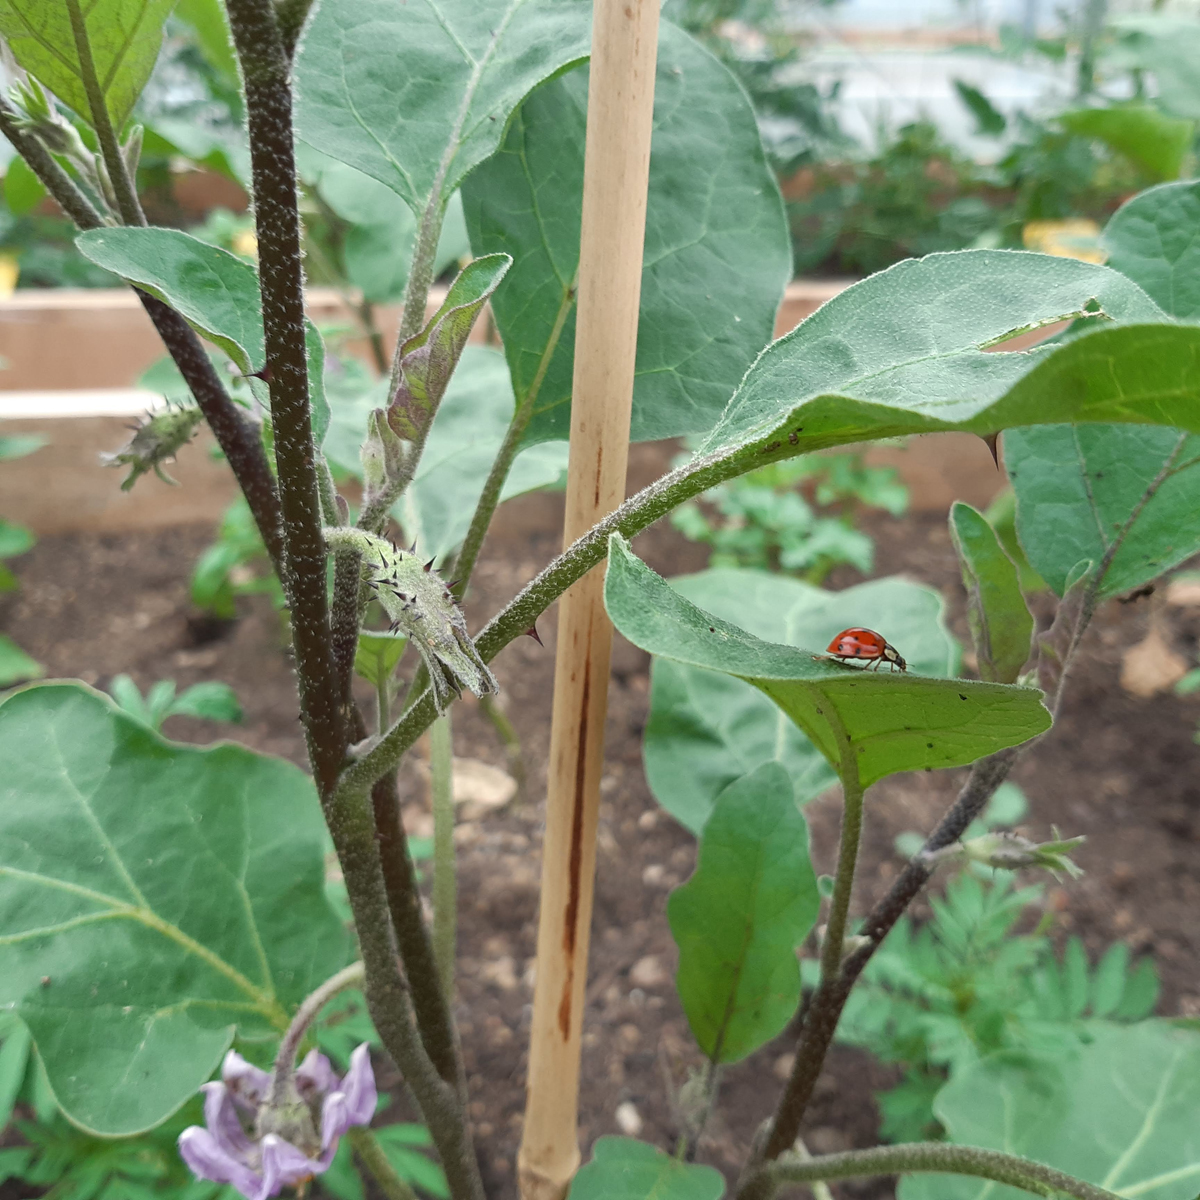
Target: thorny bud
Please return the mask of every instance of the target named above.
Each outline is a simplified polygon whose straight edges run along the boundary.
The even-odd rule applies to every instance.
[[[152,470],[164,482],[178,487],[177,481],[169,477],[163,470],[163,464],[174,459],[177,453],[192,437],[202,418],[200,410],[194,406],[168,407],[148,415],[144,423],[135,427],[133,436],[126,447],[113,453],[101,453],[101,460],[108,466],[130,466],[130,473],[121,484],[121,490],[129,491],[140,476]]]
[[[296,1186],[329,1168],[342,1135],[353,1125],[368,1125],[375,1113],[377,1092],[367,1044],[362,1044],[352,1053],[349,1072],[340,1080],[326,1057],[313,1050],[290,1075],[282,1089],[275,1087],[276,1080],[232,1051],[225,1056],[221,1081],[205,1084],[205,1127],[191,1126],[181,1134],[178,1143],[181,1156],[197,1178],[233,1185],[248,1200],[261,1200],[278,1195],[283,1187]]]
[[[392,622],[392,630],[406,633],[418,650],[431,678],[437,710],[442,713],[464,685],[478,697],[499,692],[497,681],[478,652],[467,631],[466,622],[447,585],[413,550],[398,549],[378,536],[353,528],[326,528],[324,538],[331,547],[357,550],[362,556],[363,577]]]
[[[992,832],[962,843],[960,852],[968,859],[998,869],[1015,870],[1027,868],[1044,868],[1057,878],[1060,872],[1064,872],[1074,879],[1084,872],[1067,856],[1087,839],[1082,836],[1062,840],[1057,829],[1052,826],[1055,840],[1038,844],[1012,832]]]

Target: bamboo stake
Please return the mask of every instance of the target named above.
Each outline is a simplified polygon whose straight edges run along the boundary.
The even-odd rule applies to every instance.
[[[595,0],[587,125],[569,462],[564,547],[621,504],[624,495],[641,279],[660,0]],[[518,1163],[522,1200],[561,1200],[580,1161],[577,1116],[581,1034],[593,893],[596,831],[612,631],[603,606],[603,572],[596,568],[567,591],[560,603],[534,1003],[525,1125]]]

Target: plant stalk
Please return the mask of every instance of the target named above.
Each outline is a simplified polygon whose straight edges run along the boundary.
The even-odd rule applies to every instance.
[[[323,539],[316,456],[311,430],[300,231],[293,143],[290,64],[270,0],[229,0],[227,11],[244,82],[253,178],[266,354],[286,551],[285,589],[289,599],[302,713],[312,766],[320,794],[327,799],[334,794],[346,744],[342,694],[329,645],[330,624],[326,594],[326,547]]]
[[[303,1038],[326,1004],[335,996],[348,988],[361,986],[364,979],[364,967],[361,961],[348,966],[321,984],[302,1002],[279,1045],[271,1078],[271,1104],[281,1108],[288,1098],[288,1084],[294,1072],[296,1056]]]
[[[396,1172],[372,1131],[365,1126],[352,1126],[347,1132],[346,1136],[357,1156],[378,1185],[386,1200],[417,1200],[416,1194]]]
[[[146,220],[138,199],[133,181],[129,174],[98,77],[85,19],[79,0],[65,0],[67,8],[82,82],[87,96],[93,126],[117,204],[117,210],[124,224],[134,226],[146,226]]]
[[[936,1142],[884,1146],[805,1159],[788,1154],[763,1171],[769,1176],[771,1192],[782,1185],[900,1173],[929,1172],[974,1177],[1021,1188],[1040,1196],[1060,1193],[1078,1200],[1118,1200],[1114,1193],[1075,1178],[1046,1165],[994,1150]]]
[[[394,772],[390,772],[375,782],[371,790],[371,801],[385,892],[399,950],[411,990],[413,1007],[423,1046],[441,1079],[465,1098],[465,1082],[447,996],[442,989],[429,930],[425,921],[415,871],[401,817],[399,799]]]
[[[443,992],[448,999],[453,997],[456,955],[457,893],[454,830],[453,769],[451,716],[448,712],[433,722],[430,732],[431,793],[434,826],[433,886],[433,939],[434,955]]]

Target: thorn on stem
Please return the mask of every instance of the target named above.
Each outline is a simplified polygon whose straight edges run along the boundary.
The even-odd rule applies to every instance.
[[[530,637],[537,642],[538,646],[545,646],[536,628],[536,625],[532,625],[529,629],[525,631],[525,635]]]

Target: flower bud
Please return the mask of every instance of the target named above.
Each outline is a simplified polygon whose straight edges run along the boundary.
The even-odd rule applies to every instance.
[[[968,859],[999,869],[1014,870],[1029,868],[1044,868],[1057,877],[1059,872],[1065,872],[1073,878],[1082,874],[1082,870],[1067,855],[1086,840],[1083,836],[1062,840],[1059,836],[1058,829],[1054,827],[1055,840],[1038,844],[1011,832],[992,832],[962,843],[962,851]]]
[[[447,584],[432,569],[432,560],[423,564],[415,551],[399,549],[379,537],[358,529],[338,528],[324,531],[327,544],[356,549],[362,554],[364,578],[392,622],[392,629],[407,635],[419,651],[430,675],[436,707],[441,714],[464,685],[478,697],[499,692],[498,683],[478,652],[467,631],[466,622]]]
[[[164,473],[163,464],[173,459],[177,453],[191,438],[203,418],[199,408],[186,406],[181,408],[169,407],[149,415],[144,423],[134,428],[134,434],[127,446],[117,452],[100,454],[102,461],[109,466],[130,466],[130,473],[121,484],[121,490],[129,491],[140,476],[152,470],[164,482],[178,487],[177,482]]]

